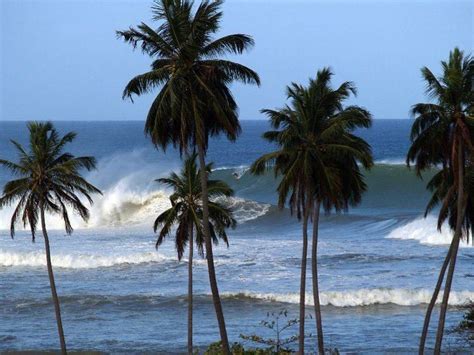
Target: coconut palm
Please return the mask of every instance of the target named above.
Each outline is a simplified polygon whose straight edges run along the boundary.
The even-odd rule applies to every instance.
[[[61,215],[64,221],[66,233],[71,234],[73,230],[69,216],[68,208],[78,214],[83,220],[87,221],[89,217],[89,211],[78,197],[82,196],[92,205],[91,193],[101,193],[98,189],[86,181],[81,175],[82,168],[88,171],[95,169],[95,159],[91,157],[76,157],[64,151],[65,146],[74,140],[76,134],[71,132],[61,137],[50,122],[44,123],[33,122],[28,124],[29,134],[29,147],[28,151],[13,139],[12,142],[19,154],[19,162],[13,162],[0,159],[0,164],[18,178],[6,183],[0,200],[0,208],[11,205],[16,204],[11,220],[10,232],[13,239],[15,232],[15,228],[18,223],[22,223],[24,227],[29,226],[32,234],[32,238],[34,242],[39,221],[40,222],[45,244],[46,257],[48,273],[55,310],[56,318],[62,353],[66,354],[66,344],[62,324],[59,299],[57,294],[51,260],[50,244],[46,224],[46,213]]]
[[[171,207],[158,216],[154,224],[154,231],[159,233],[156,245],[157,249],[166,238],[173,234],[179,261],[182,257],[186,246],[189,242],[188,281],[188,353],[193,355],[193,275],[192,271],[193,255],[193,243],[195,237],[196,245],[200,255],[204,255],[204,240],[202,224],[202,201],[203,197],[200,182],[200,172],[196,165],[196,156],[195,153],[186,159],[180,174],[172,173],[169,177],[156,180],[174,190],[170,197]],[[232,215],[232,211],[216,200],[223,197],[229,197],[233,195],[233,190],[224,182],[217,180],[209,180],[208,184],[209,204],[209,228],[213,242],[217,244],[220,238],[228,245],[226,228],[235,228],[236,222]],[[207,164],[207,172],[211,171],[213,165]]]
[[[288,199],[291,214],[296,211],[298,219],[303,218],[303,242],[300,291],[300,320],[305,318],[305,301],[307,250],[308,242],[307,231],[308,223],[312,213],[313,226],[312,263],[313,291],[318,337],[318,348],[320,353],[324,353],[324,347],[317,272],[317,250],[319,217],[321,207],[328,213],[331,209],[344,210],[349,206],[359,203],[363,192],[366,188],[358,163],[368,169],[372,164],[371,148],[366,142],[351,132],[358,127],[368,128],[371,124],[370,112],[356,106],[343,107],[343,102],[352,94],[356,94],[356,89],[353,83],[345,82],[336,89],[331,88],[330,82],[333,75],[328,67],[317,72],[316,79],[311,79],[307,87],[293,83],[287,89],[287,94],[290,104],[281,109],[261,111],[269,117],[274,130],[265,133],[264,138],[279,146],[278,150],[264,155],[252,165],[252,173],[261,174],[269,167],[273,167],[276,176],[281,175],[282,179],[277,188],[279,199],[278,204],[282,209]],[[300,321],[299,354],[304,354],[304,322]]]
[[[468,237],[470,230],[469,216],[470,212],[466,213],[466,207],[469,203],[469,197],[466,193],[466,184],[467,168],[472,158],[473,148],[472,144],[474,121],[473,115],[474,93],[472,84],[474,80],[474,61],[471,56],[466,56],[456,47],[450,54],[448,61],[441,62],[443,72],[440,77],[435,76],[427,67],[422,68],[422,74],[426,84],[426,91],[429,97],[434,102],[426,103],[420,103],[413,106],[412,113],[415,117],[411,134],[412,144],[407,155],[407,165],[414,163],[419,176],[424,171],[441,166],[441,169],[428,184],[428,188],[435,192],[427,207],[427,214],[436,204],[441,204],[438,221],[438,229],[447,219],[449,227],[455,232],[445,260],[440,272],[433,296],[427,310],[419,348],[420,355],[424,352],[425,345],[431,314],[444,280],[446,269],[447,273],[436,338],[435,353],[441,353],[441,348],[446,314],[460,240]]]
[[[123,94],[124,98],[145,94],[157,88],[161,88],[149,110],[145,126],[145,131],[156,146],[164,150],[170,145],[177,146],[182,153],[191,148],[197,148],[202,175],[201,180],[203,199],[203,229],[211,290],[222,342],[225,353],[229,353],[229,346],[222,307],[220,301],[213,260],[212,245],[208,228],[209,213],[205,156],[207,151],[209,136],[215,136],[223,133],[231,140],[235,140],[240,131],[238,119],[237,105],[228,86],[236,80],[248,84],[260,84],[259,77],[254,71],[241,64],[221,58],[229,54],[241,54],[254,45],[252,38],[243,34],[233,34],[215,39],[215,35],[219,29],[222,17],[221,0],[213,1],[204,1],[195,7],[191,0],[156,0],[152,8],[154,20],[161,22],[157,28],[153,28],[144,23],[125,31],[117,31],[118,36],[134,47],[139,46],[143,52],[153,58],[150,71],[136,76],[127,85]]]

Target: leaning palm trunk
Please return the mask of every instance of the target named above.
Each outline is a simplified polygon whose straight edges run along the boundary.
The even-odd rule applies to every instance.
[[[223,352],[226,355],[230,354],[230,350],[227,335],[224,316],[218,289],[213,258],[212,243],[210,236],[209,223],[208,189],[207,188],[207,174],[203,147],[201,141],[198,145],[198,152],[200,164],[201,174],[203,217],[203,231],[205,242],[206,256],[208,267],[209,278],[213,301],[219,328],[221,339]]]
[[[304,355],[305,329],[305,303],[306,281],[307,252],[308,248],[308,238],[307,231],[309,215],[310,211],[310,204],[306,204],[303,219],[303,243],[302,254],[301,267],[300,290],[300,295],[299,328],[299,355]]]
[[[457,205],[456,227],[452,243],[453,245],[450,257],[450,260],[448,272],[444,290],[443,298],[441,306],[438,326],[435,347],[435,354],[440,354],[444,332],[444,328],[446,315],[455,267],[460,240],[462,233],[462,227],[465,209],[464,200],[464,158],[462,141],[460,142],[458,148],[457,154],[458,164],[458,182]]]
[[[315,205],[313,213],[313,228],[312,251],[312,272],[313,294],[315,313],[316,324],[318,337],[318,348],[319,354],[324,354],[324,348],[323,331],[322,324],[321,309],[319,295],[318,274],[317,259],[318,234],[320,211],[320,202],[318,201]]]
[[[444,332],[445,319],[447,310],[448,304],[451,288],[455,267],[457,255],[460,239],[460,233],[455,232],[453,239],[453,248],[452,252],[450,256],[450,260],[448,272],[442,302],[440,312],[438,327],[437,331],[435,349],[434,354],[441,354],[441,349]]]
[[[63,329],[61,317],[60,306],[59,300],[56,289],[53,271],[52,267],[50,250],[49,239],[47,232],[45,218],[44,208],[41,206],[41,218],[42,230],[44,238],[48,273],[52,295],[54,305],[59,337],[60,338],[61,352],[63,355],[67,354],[66,345]]]
[[[188,276],[188,354],[193,355],[193,226],[191,223],[190,227],[189,248]]]
[[[443,283],[446,270],[449,264],[454,243],[454,239],[453,239],[441,269],[435,289],[427,309],[424,322],[422,333],[420,340],[419,351],[419,355],[423,355],[430,322],[432,312],[436,303],[440,291]]]

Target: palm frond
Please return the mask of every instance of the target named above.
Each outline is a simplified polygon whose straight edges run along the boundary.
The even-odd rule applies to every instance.
[[[82,202],[79,196],[85,197],[89,202],[93,203],[91,193],[101,193],[99,189],[88,182],[82,177],[80,172],[83,168],[88,171],[95,169],[96,163],[94,157],[76,157],[72,154],[63,151],[66,145],[75,139],[76,134],[72,132],[66,133],[63,137],[59,134],[51,123],[30,122],[27,126],[30,134],[29,152],[15,141],[11,141],[18,151],[19,159],[16,163],[0,159],[0,163],[20,178],[5,183],[0,202],[0,208],[17,203],[11,219],[11,236],[15,234],[15,225],[21,221],[25,227],[29,225],[34,240],[38,222],[39,210],[45,210],[55,214],[60,214],[64,221],[66,233],[70,234],[73,230],[69,216],[68,207],[86,221],[89,217],[89,211]]]

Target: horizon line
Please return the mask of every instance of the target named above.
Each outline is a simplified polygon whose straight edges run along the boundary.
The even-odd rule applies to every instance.
[[[70,119],[72,120],[66,119],[1,119],[0,124],[6,122],[45,122],[49,121],[54,122],[143,122],[146,120],[136,119]],[[390,120],[409,120],[413,118],[407,117],[405,118],[371,118],[375,121]],[[239,119],[239,121],[268,121],[268,119]]]

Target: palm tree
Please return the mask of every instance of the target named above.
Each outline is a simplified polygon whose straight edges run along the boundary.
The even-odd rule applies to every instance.
[[[154,20],[161,22],[156,30],[144,23],[125,31],[118,31],[117,35],[135,48],[139,45],[143,52],[153,58],[150,71],[136,76],[127,85],[123,94],[124,98],[147,93],[158,87],[161,89],[151,105],[145,124],[145,132],[150,136],[153,143],[164,150],[170,145],[179,148],[181,154],[191,148],[197,148],[202,176],[201,181],[203,200],[203,230],[210,283],[222,344],[226,355],[230,351],[222,308],[219,295],[213,260],[212,245],[208,225],[209,213],[205,156],[207,151],[209,136],[216,136],[223,133],[231,140],[235,140],[241,129],[238,120],[237,105],[229,88],[230,84],[235,81],[251,84],[261,84],[258,75],[246,66],[220,57],[229,54],[241,54],[252,47],[254,43],[251,37],[244,34],[231,34],[214,40],[214,36],[219,29],[222,16],[222,0],[204,1],[194,8],[192,0],[155,0],[152,10]]]
[[[193,255],[194,229],[196,233],[196,244],[200,255],[204,255],[204,240],[202,224],[202,191],[200,183],[200,173],[196,165],[196,153],[187,158],[179,176],[173,172],[169,177],[156,180],[168,186],[173,189],[173,193],[170,197],[171,207],[159,215],[155,221],[154,226],[155,233],[159,230],[156,248],[160,246],[164,239],[172,234],[172,228],[176,225],[175,236],[175,243],[179,261],[181,260],[187,243],[189,243],[188,286],[188,353],[193,355],[193,275],[192,271]],[[224,182],[217,180],[208,180],[208,187],[209,198],[213,199],[209,203],[209,228],[213,242],[217,244],[220,237],[228,246],[228,240],[225,228],[235,228],[236,222],[232,215],[232,211],[215,200],[224,197],[229,197],[233,195],[233,190]],[[213,165],[207,164],[207,172],[211,172]]]
[[[332,89],[330,81],[333,74],[328,67],[317,72],[316,79],[311,79],[307,87],[294,83],[286,89],[290,104],[279,110],[262,110],[270,119],[274,130],[265,133],[264,138],[280,146],[278,150],[264,155],[253,164],[252,171],[257,174],[262,174],[269,167],[273,167],[276,175],[281,175],[282,179],[277,189],[279,196],[279,207],[283,208],[288,199],[291,214],[296,210],[298,219],[303,218],[303,242],[300,293],[300,320],[305,319],[305,292],[307,253],[307,226],[312,212],[313,226],[312,261],[313,293],[318,334],[318,348],[320,353],[324,353],[324,347],[317,272],[317,251],[319,218],[321,206],[328,213],[332,208],[338,211],[360,202],[362,192],[366,189],[358,162],[368,169],[372,164],[371,148],[365,141],[350,132],[359,127],[368,128],[371,124],[370,112],[356,106],[343,107],[343,102],[352,94],[356,94],[356,89],[353,83],[345,82],[336,89]],[[304,322],[301,320],[299,332],[299,353],[304,354]]]
[[[426,67],[422,68],[422,74],[426,84],[426,91],[429,97],[435,103],[420,103],[413,106],[412,113],[415,117],[411,134],[412,144],[407,155],[407,165],[414,163],[417,172],[420,176],[423,171],[441,166],[441,169],[428,184],[428,188],[434,192],[433,196],[428,205],[425,215],[437,204],[441,204],[438,221],[438,230],[447,219],[450,228],[454,231],[453,239],[440,272],[435,290],[427,311],[420,341],[419,353],[423,355],[431,315],[447,271],[443,297],[441,306],[435,346],[435,353],[439,354],[441,350],[445,319],[460,240],[467,237],[470,232],[470,212],[466,213],[466,207],[469,203],[469,196],[466,192],[466,177],[468,173],[467,169],[472,159],[474,91],[472,85],[474,78],[474,61],[471,56],[466,56],[456,47],[450,54],[448,61],[441,61],[443,72],[441,76],[437,77]]]
[[[99,189],[90,184],[81,175],[80,170],[85,169],[89,171],[95,168],[95,159],[91,157],[75,157],[70,153],[64,152],[64,147],[75,139],[76,134],[71,132],[61,137],[50,122],[44,123],[33,122],[28,124],[29,134],[29,151],[25,150],[18,142],[11,140],[19,155],[19,162],[13,162],[0,159],[0,164],[9,170],[18,178],[7,183],[0,198],[0,208],[16,203],[16,207],[12,216],[10,230],[12,239],[14,237],[16,224],[20,222],[31,229],[32,238],[34,242],[39,218],[44,239],[48,273],[53,300],[55,308],[56,318],[62,353],[66,354],[66,346],[61,317],[60,306],[55,284],[51,258],[49,239],[46,226],[45,213],[60,214],[64,220],[66,233],[70,234],[74,231],[69,218],[68,208],[70,208],[86,221],[89,217],[89,211],[78,196],[83,196],[92,204],[91,193],[101,193]]]

